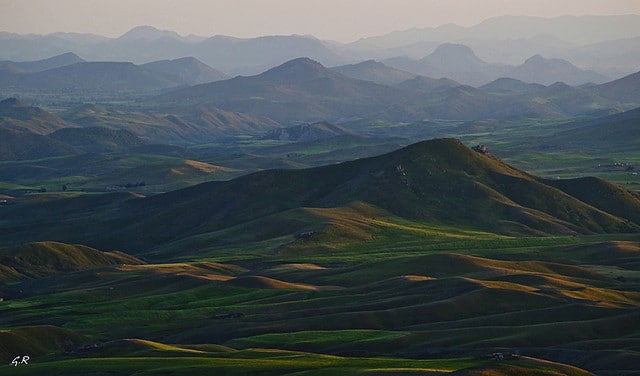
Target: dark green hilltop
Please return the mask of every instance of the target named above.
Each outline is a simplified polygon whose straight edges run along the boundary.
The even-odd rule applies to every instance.
[[[314,225],[299,219],[278,229],[279,215],[304,208],[342,208],[362,204],[401,218],[451,226],[456,225],[506,235],[565,235],[638,232],[639,195],[594,178],[560,181],[550,181],[527,174],[491,156],[477,152],[453,139],[438,139],[418,143],[385,155],[327,166],[301,170],[270,170],[246,175],[230,181],[206,183],[146,198],[136,198],[124,192],[101,197],[85,196],[60,200],[38,201],[3,208],[4,213],[15,218],[5,229],[4,243],[53,240],[82,243],[101,248],[123,249],[135,254],[181,239],[188,248],[190,238],[272,217],[274,237],[310,230]],[[604,192],[603,196],[587,192]]]

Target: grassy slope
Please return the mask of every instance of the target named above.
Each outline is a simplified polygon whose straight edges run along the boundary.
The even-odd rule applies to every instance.
[[[106,345],[97,354],[110,360],[80,359],[75,355],[54,354],[37,360],[43,364],[13,370],[21,373],[110,371],[131,374],[140,370],[203,373],[216,369],[241,374],[258,369],[275,374],[302,372],[321,374],[328,370],[343,373],[409,372],[406,357],[469,358],[490,352],[518,349],[525,353],[574,364],[606,374],[628,374],[637,362],[637,327],[640,283],[637,235],[514,237],[463,226],[405,218],[370,204],[350,201],[348,206],[332,207],[341,196],[320,196],[324,205],[275,211],[265,216],[250,212],[279,205],[279,195],[290,200],[299,187],[331,176],[329,168],[304,171],[314,177],[299,182],[287,171],[261,173],[255,191],[278,178],[288,179],[291,186],[269,198],[268,206],[247,208],[228,217],[237,222],[219,228],[199,219],[198,214],[213,210],[196,199],[183,201],[180,207],[146,223],[135,234],[152,229],[170,234],[180,213],[188,212],[195,224],[181,238],[170,238],[145,254],[155,260],[174,260],[164,264],[104,266],[44,276],[3,287],[10,299],[0,304],[0,325],[11,328],[28,325],[59,325]],[[415,189],[397,194],[413,194],[427,184],[447,190],[439,175],[427,182],[413,172],[432,168],[430,158],[440,158],[438,168],[504,187],[514,200],[530,200],[524,192],[550,191],[562,202],[572,202],[560,191],[491,158],[479,159],[473,154],[447,154],[447,150],[435,150],[425,164],[419,163],[422,151],[410,148],[408,154],[386,156],[385,165],[403,190],[406,182]],[[121,221],[118,210],[147,209],[134,202],[173,204],[185,191],[146,201],[128,201],[134,196],[122,194],[80,198],[29,204],[29,212],[38,217],[54,213],[77,232],[84,229],[76,220],[99,210],[98,222]],[[518,372],[524,374],[582,374],[577,370],[558,370],[551,365],[536,365],[536,371],[523,364],[495,365],[472,360],[451,360],[451,370],[479,366],[465,374],[494,374]],[[349,195],[353,188],[368,184],[368,177],[356,176],[333,188]],[[256,346],[309,352],[282,363],[283,352],[248,350]],[[106,344],[128,338],[143,338],[122,355]],[[217,183],[191,188],[192,193],[215,199]],[[304,362],[304,358],[327,359],[320,353],[345,356],[343,363]],[[175,357],[212,347],[217,353],[179,359]],[[341,168],[344,177],[368,164],[366,160]],[[241,311],[243,317],[217,320],[216,314]],[[224,345],[246,350],[218,354]],[[433,368],[433,362],[416,361],[415,368]],[[458,158],[467,158],[463,173],[452,169],[461,163]],[[277,361],[263,359],[266,354],[278,354]],[[229,189],[238,189],[248,180],[240,180]],[[373,178],[380,170],[364,169]],[[39,236],[58,234],[56,228]],[[594,207],[582,207],[585,212],[595,212]],[[402,165],[405,175],[399,174],[398,165]],[[549,203],[532,202],[541,208]],[[516,189],[524,181],[526,190]]]
[[[390,251],[381,240],[371,239],[347,247],[341,252],[253,256],[233,263],[194,262],[118,267],[56,275],[12,287],[25,289],[25,297],[5,302],[0,311],[0,325],[59,324],[102,342],[126,338],[143,338],[166,343],[206,343],[241,348],[263,347],[349,356],[401,356],[458,357],[516,348],[526,354],[538,354],[591,368],[582,355],[573,359],[564,349],[574,349],[597,359],[597,370],[610,369],[629,370],[629,363],[603,362],[598,354],[611,351],[612,359],[636,359],[635,345],[640,276],[637,268],[638,240],[618,243],[620,257],[600,262],[599,255],[612,249],[612,242],[601,243],[595,238],[568,238],[581,246],[569,245],[562,239],[512,239],[501,237],[477,239],[441,228],[428,241],[406,223],[405,242],[414,246]],[[187,355],[183,350],[159,345],[117,353],[105,343],[104,351],[114,360],[85,362],[57,357],[40,360],[56,372],[101,369],[130,373],[136,368],[176,367],[175,373],[190,363],[195,370],[227,369],[227,359],[174,360],[175,352]],[[301,359],[283,364],[259,361],[242,351],[235,356],[238,370],[274,367],[274,375],[302,369],[322,369],[318,364],[306,365]],[[368,368],[401,368],[396,364],[411,364],[405,360],[385,365],[383,360],[345,358],[353,365],[350,372],[358,373]],[[246,316],[234,319],[214,319],[216,313],[241,312]],[[500,369],[520,369],[520,363]],[[418,368],[429,368],[428,363],[416,363]],[[434,245],[450,251],[429,250]],[[177,347],[199,350],[192,346]]]
[[[26,278],[37,278],[65,272],[90,269],[117,264],[138,264],[143,263],[134,257],[121,252],[102,252],[92,248],[80,245],[71,245],[54,242],[40,242],[26,244],[15,247],[0,248],[0,264],[4,270],[0,275],[0,280],[8,281]]]

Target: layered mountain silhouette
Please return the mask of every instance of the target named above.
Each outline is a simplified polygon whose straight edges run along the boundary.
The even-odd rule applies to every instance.
[[[494,93],[512,94],[523,93],[530,93],[543,90],[545,85],[528,83],[512,78],[500,78],[493,81],[478,88],[487,92]]]
[[[86,61],[73,53],[69,52],[42,60],[21,62],[5,61],[0,61],[0,73],[2,70],[13,73],[28,73],[39,72],[60,67],[77,63],[81,63]]]
[[[548,146],[552,144],[565,150],[575,150],[579,151],[588,150],[598,150],[607,151],[612,149],[612,145],[615,145],[615,150],[619,152],[625,150],[632,152],[636,151],[638,147],[637,141],[640,137],[640,107],[623,113],[606,116],[588,120],[577,121],[562,125],[558,128],[569,128],[558,132],[546,137],[540,137],[537,142]]]
[[[141,67],[151,71],[175,76],[180,78],[187,84],[191,85],[217,81],[229,78],[227,75],[217,70],[212,68],[193,57],[186,57],[178,59],[157,61],[141,65]]]
[[[421,59],[415,60],[404,58],[394,58],[383,61],[393,67],[394,67],[424,76],[436,78],[448,78],[466,84],[473,86],[479,86],[505,74],[507,69],[502,66],[487,63],[478,58],[474,52],[469,47],[459,44],[446,43],[437,47],[435,51]]]
[[[306,58],[298,58],[285,63],[256,76],[244,77],[240,76],[229,80],[200,85],[169,93],[153,99],[153,102],[174,105],[192,106],[196,104],[222,108],[226,110],[249,113],[268,117],[280,122],[293,121],[317,121],[361,117],[366,114],[371,117],[389,118],[389,112],[393,110],[395,116],[407,117],[413,115],[404,103],[414,103],[419,97],[415,92],[381,85],[368,81],[352,79],[326,68],[316,61]],[[394,105],[403,106],[402,110],[394,109]]]
[[[45,90],[63,92],[98,93],[102,92],[123,93],[165,89],[179,86],[183,84],[178,77],[154,72],[147,70],[128,62],[83,62],[34,73],[7,75],[0,81],[4,85],[28,89]]]
[[[269,170],[246,175],[230,181],[207,183],[143,199],[130,200],[128,195],[105,196],[99,200],[86,197],[50,203],[39,203],[37,207],[3,208],[9,216],[16,210],[26,213],[1,229],[7,235],[4,242],[21,242],[35,237],[67,242],[78,242],[101,248],[136,251],[178,240],[187,245],[190,238],[270,218],[283,227],[270,229],[271,236],[280,236],[307,229],[318,224],[303,221],[283,221],[283,213],[302,208],[332,208],[349,206],[358,203],[378,209],[368,212],[442,224],[455,224],[503,234],[554,235],[638,231],[637,213],[640,208],[640,198],[615,185],[605,184],[598,180],[550,182],[522,172],[489,155],[474,151],[453,139],[439,139],[421,142],[381,156],[304,170]],[[604,184],[611,193],[607,199],[591,200],[582,195],[580,200],[572,195],[600,188]],[[75,219],[63,222],[43,220],[39,213],[55,208],[60,217]],[[101,218],[90,221],[83,217],[101,209]]]
[[[530,83],[537,83],[545,85],[549,85],[558,82],[563,82],[569,85],[579,85],[587,83],[602,83],[607,81],[607,78],[602,75],[592,71],[581,70],[566,60],[558,59],[547,59],[539,55],[535,55],[527,60],[521,65],[512,69],[507,76],[513,78]]]
[[[192,55],[207,64],[231,75],[243,74],[248,75],[256,74],[276,65],[300,56],[307,56],[328,66],[347,64],[369,59],[380,60],[403,56],[420,57],[440,44],[453,41],[470,46],[484,59],[505,64],[516,64],[536,54],[570,61],[582,67],[595,70],[614,78],[637,70],[638,52],[636,39],[639,34],[637,15],[620,16],[597,16],[545,18],[504,16],[490,19],[471,27],[445,25],[435,28],[413,29],[367,38],[348,44],[319,40],[311,36],[270,36],[244,39],[227,36],[181,36],[172,31],[160,30],[150,26],[138,26],[118,38],[108,38],[90,34],[60,33],[45,35],[23,35],[0,32],[0,59],[16,61],[37,60],[71,51],[91,61],[129,61],[139,64],[160,60],[171,60]]]
[[[462,85],[447,79],[438,80],[419,77],[392,87],[347,77],[308,58],[298,58],[255,76],[241,77],[187,88],[162,95],[153,99],[150,103],[186,109],[198,105],[269,117],[281,123],[295,121],[313,122],[326,120],[336,122],[361,118],[386,119],[396,121],[412,121],[428,118],[467,120],[483,118],[557,117],[591,112],[596,108],[615,108],[616,101],[600,97],[594,89],[574,87],[559,83],[547,87],[535,86],[517,95],[509,96],[489,92]]]
[[[345,76],[361,80],[371,81],[377,83],[385,85],[395,85],[414,78],[416,75],[412,73],[390,67],[380,62],[373,60],[368,60],[360,63],[345,65],[332,68],[335,71]]]
[[[173,60],[156,61],[141,65],[137,65],[127,62],[88,62],[81,59],[74,54],[69,53],[44,60],[19,63],[9,61],[0,63],[0,84],[22,90],[52,91],[73,94],[99,93],[104,92],[109,93],[146,92],[216,81],[228,78],[226,74],[212,68],[193,57],[186,57]]]
[[[291,141],[302,142],[315,141],[329,139],[341,136],[353,136],[354,133],[340,126],[326,122],[317,122],[319,123],[308,124],[276,129],[262,136],[261,139],[267,139],[285,141]]]
[[[606,77],[596,72],[580,69],[569,62],[561,59],[548,59],[538,55],[532,56],[519,66],[513,66],[487,63],[478,57],[472,49],[465,45],[459,44],[446,43],[437,47],[435,51],[421,59],[415,60],[405,57],[388,59],[384,61],[388,65],[420,75],[437,78],[449,78],[464,84],[475,86],[483,85],[502,77],[512,78],[529,83],[548,85],[558,82],[563,82],[570,85],[579,85],[589,83],[599,84],[607,81]]]
[[[625,77],[590,88],[591,91],[603,97],[619,101],[625,103],[634,103],[640,101],[640,72],[636,72]]]
[[[12,129],[32,132],[38,134],[44,135],[69,126],[63,119],[49,112],[38,107],[31,106],[16,98],[8,98],[0,101],[0,128],[5,129]]]
[[[131,132],[125,129],[121,129],[117,130],[99,127],[79,128],[70,128],[72,127],[58,130],[50,134],[49,137],[72,146],[76,149],[88,153],[102,153],[128,150],[145,144],[141,139]]]
[[[413,78],[402,82],[398,84],[398,86],[414,90],[421,91],[429,92],[441,89],[454,88],[462,85],[461,84],[453,80],[446,78],[435,79],[433,78],[422,76],[417,76]]]

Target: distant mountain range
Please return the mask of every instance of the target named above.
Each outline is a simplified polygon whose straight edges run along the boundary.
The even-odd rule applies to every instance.
[[[0,87],[6,90],[31,90],[72,94],[102,93],[125,94],[131,92],[144,93],[182,86],[204,83],[229,78],[225,74],[212,68],[192,57],[187,57],[174,60],[166,60],[153,62],[142,65],[137,65],[127,62],[87,62],[72,53],[64,54],[43,60],[30,62],[0,62]]]
[[[186,143],[240,135],[260,136],[272,130],[293,124],[322,122],[343,123],[365,119],[373,119],[400,122],[413,122],[428,119],[463,120],[535,118],[560,118],[579,115],[593,116],[610,111],[618,112],[640,106],[640,75],[636,73],[604,84],[576,87],[558,82],[548,86],[528,83],[514,78],[500,78],[476,88],[446,78],[436,79],[419,75],[400,81],[414,75],[374,61],[329,69],[309,58],[295,59],[255,76],[242,76],[191,86],[184,83],[185,79],[198,80],[204,77],[215,78],[217,73],[191,58],[174,61],[161,61],[148,66],[111,62],[80,62],[39,72],[7,74],[0,79],[26,89],[57,96],[67,95],[71,98],[80,98],[102,90],[118,97],[129,92],[138,91],[138,104],[147,110],[130,111],[97,105],[88,105],[55,115],[12,99],[0,104],[0,120],[4,127],[45,135],[67,126],[127,129],[146,142],[171,142]],[[474,59],[472,51],[463,46],[443,46],[442,51],[428,60],[432,65],[451,51],[466,54],[467,58]],[[523,74],[528,66],[544,66],[546,60],[537,57],[517,69]],[[150,68],[177,73],[172,75],[148,70]],[[567,68],[566,63],[560,62],[560,68]],[[476,58],[479,67],[483,63]]]
[[[347,77],[308,58],[300,58],[288,62],[256,76],[242,77],[195,86],[175,91],[153,98],[149,103],[185,110],[193,105],[222,108],[226,110],[268,117],[282,123],[295,121],[312,122],[325,120],[336,122],[363,118],[402,121],[412,121],[428,118],[462,120],[489,118],[499,119],[525,117],[563,117],[616,108],[631,108],[640,104],[628,88],[637,86],[638,76],[631,75],[619,80],[617,84],[610,83],[582,88],[559,83],[548,86],[532,85],[512,79],[510,83],[511,91],[517,86],[517,95],[504,96],[504,91],[495,89],[499,84],[487,85],[488,90],[478,89],[451,81],[426,78],[411,79],[392,86]],[[381,65],[377,65],[377,76],[371,78],[380,81],[397,79],[397,70],[380,69]],[[347,67],[351,75],[365,75],[370,71],[371,62],[361,66],[364,70],[357,74],[358,65]],[[384,72],[391,74],[385,79]]]
[[[245,39],[223,36],[201,37],[192,35],[184,37],[172,31],[159,30],[149,26],[139,26],[117,38],[107,38],[90,34],[58,33],[47,35],[23,35],[0,32],[0,59],[15,61],[37,60],[71,51],[90,61],[128,61],[139,64],[162,60],[173,60],[192,55],[206,64],[230,75],[249,75],[256,74],[292,59],[307,56],[327,66],[351,64],[371,59],[379,60],[404,57],[419,59],[434,51],[437,46],[444,43],[463,44],[473,48],[481,58],[494,64],[514,65],[536,55],[569,61],[585,70],[593,70],[610,78],[616,78],[637,71],[637,63],[640,59],[640,50],[637,38],[640,38],[640,15],[621,16],[596,16],[547,18],[506,16],[490,19],[471,27],[445,25],[435,28],[414,29],[394,32],[387,35],[367,38],[347,44],[319,40],[311,36],[268,36]]]
[[[502,77],[514,78],[525,82],[549,85],[559,81],[572,85],[579,85],[589,83],[603,83],[608,81],[607,77],[592,71],[583,70],[564,60],[558,59],[546,59],[538,54],[528,59],[522,64],[518,66],[491,64],[480,59],[471,48],[463,45],[446,43],[441,45],[432,53],[419,60],[415,60],[404,57],[385,60],[384,62],[390,66],[420,75],[436,78],[449,78],[464,84],[475,86],[483,85]]]
[[[353,79],[326,68],[316,61],[306,58],[298,58],[290,61],[256,76],[244,77],[240,76],[229,80],[199,85],[165,94],[152,99],[152,102],[165,106],[190,106],[197,105],[222,108],[227,110],[269,117],[279,122],[335,120],[366,116],[374,118],[387,118],[392,115],[388,113],[394,103],[414,103],[421,95],[409,90],[386,86],[367,81]],[[403,118],[411,117],[412,113],[405,105],[403,110],[393,114],[394,117]]]

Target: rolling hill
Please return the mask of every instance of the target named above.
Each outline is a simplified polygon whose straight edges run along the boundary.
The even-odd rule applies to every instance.
[[[30,73],[43,71],[86,61],[81,58],[72,52],[68,52],[63,54],[57,55],[43,60],[19,62],[7,61],[0,61],[0,71],[5,70],[12,73]]]
[[[117,374],[168,372],[187,374],[225,373],[278,375],[304,372],[369,374],[448,373],[463,375],[633,375],[639,358],[636,349],[638,343],[640,196],[597,178],[545,180],[520,171],[487,154],[477,152],[450,138],[419,142],[383,155],[303,170],[266,170],[225,181],[210,182],[147,197],[128,192],[101,194],[47,194],[26,196],[0,207],[0,281],[0,356],[10,357],[14,349],[29,352],[37,361],[19,370],[23,374]],[[77,165],[93,171],[138,163],[139,167],[120,175],[120,179],[148,179],[167,168],[182,181],[194,175],[189,168],[212,174],[219,167],[176,158],[153,165],[149,156],[84,155],[43,161],[62,169]],[[506,357],[501,361],[492,360],[498,352]]]
[[[44,158],[78,154],[79,151],[70,145],[43,135],[37,134],[27,130],[7,129],[0,126],[0,161],[9,161],[32,160]]]
[[[39,278],[71,271],[85,270],[120,264],[138,265],[144,262],[121,252],[104,252],[81,245],[74,245],[52,242],[27,243],[20,246],[0,249],[0,279],[6,282],[17,279],[34,278]]]
[[[613,81],[589,88],[592,91],[598,95],[627,104],[630,103],[637,104],[640,100],[640,72],[634,73]]]
[[[23,131],[27,131],[42,135],[48,134],[56,130],[70,126],[64,120],[49,112],[38,107],[31,106],[15,98],[9,98],[0,101],[0,126],[5,129],[11,129]]]
[[[146,143],[165,144],[188,144],[208,142],[224,137],[234,136],[240,134],[260,135],[272,129],[279,127],[279,123],[268,118],[207,107],[191,107],[186,110],[173,113],[162,112],[158,113],[141,110],[131,110],[108,106],[92,104],[86,104],[69,110],[62,115],[67,121],[82,127],[102,127],[114,130],[125,130],[134,134]]]
[[[382,63],[374,60],[368,60],[360,63],[340,66],[331,68],[333,70],[345,76],[361,80],[371,81],[379,84],[388,85],[395,85],[410,79],[413,79],[416,75],[412,73],[389,67]]]
[[[622,193],[589,205],[542,180],[515,169],[492,157],[475,152],[456,141],[444,139],[422,142],[385,155],[305,170],[272,170],[255,173],[224,182],[212,182],[147,198],[119,204],[117,200],[101,199],[103,218],[89,222],[82,218],[95,210],[89,198],[83,198],[81,203],[72,199],[40,204],[38,211],[30,206],[5,208],[9,215],[15,210],[32,212],[4,230],[8,242],[49,239],[87,244],[101,248],[118,248],[132,251],[151,248],[166,242],[182,239],[187,243],[199,236],[271,216],[277,217],[288,211],[304,207],[330,208],[348,206],[355,202],[362,202],[399,217],[428,222],[469,227],[504,234],[576,234],[638,231],[640,224],[631,221],[633,206],[626,207],[617,199],[638,200]],[[76,230],[71,233],[63,229],[71,223],[39,220],[40,210],[56,210],[59,216],[74,218]],[[279,236],[302,230],[312,224],[303,221],[291,226],[286,221],[272,229]],[[613,186],[609,189],[624,191],[621,187]],[[144,232],[145,238],[137,237]]]
[[[158,73],[146,70],[131,63],[123,62],[82,62],[33,73],[8,75],[2,82],[6,86],[24,89],[53,90],[65,92],[92,93],[140,92],[158,90],[179,86],[183,84],[178,77]]]
[[[544,86],[540,84],[533,84],[524,82],[513,78],[504,77],[495,80],[478,88],[487,92],[496,93],[507,94],[528,93],[535,92],[544,89]]]
[[[354,135],[354,133],[340,126],[325,122],[316,123],[276,129],[265,134],[261,139],[265,139],[287,141],[305,142],[331,139],[339,136]]]
[[[141,139],[126,129],[115,130],[101,127],[89,127],[87,128],[64,128],[50,134],[49,137],[72,146],[78,150],[89,153],[100,153],[120,151],[125,151],[145,144]]]
[[[462,85],[456,81],[446,78],[435,79],[423,76],[417,76],[415,77],[397,84],[402,87],[414,90],[429,92],[439,89],[444,89],[457,87]]]
[[[546,144],[558,148],[562,147],[565,150],[575,150],[584,151],[599,150],[603,152],[611,152],[612,145],[615,145],[615,151],[619,152],[624,151],[634,152],[637,149],[640,138],[640,129],[638,125],[640,121],[640,108],[636,108],[622,113],[605,116],[594,119],[572,122],[564,125],[560,128],[569,128],[567,129],[558,131],[548,137],[542,138],[536,142]]]
[[[569,85],[575,86],[589,83],[596,84],[600,84],[608,81],[607,78],[597,72],[582,70],[565,60],[559,59],[548,59],[539,55],[535,55],[526,60],[524,63],[510,70],[505,76],[530,83],[536,83],[546,85],[550,85],[556,82],[562,82]]]
[[[144,64],[139,66],[150,71],[172,75],[180,78],[185,83],[189,85],[201,84],[230,78],[227,75],[211,67],[192,57],[185,57],[180,59],[156,61]]]

